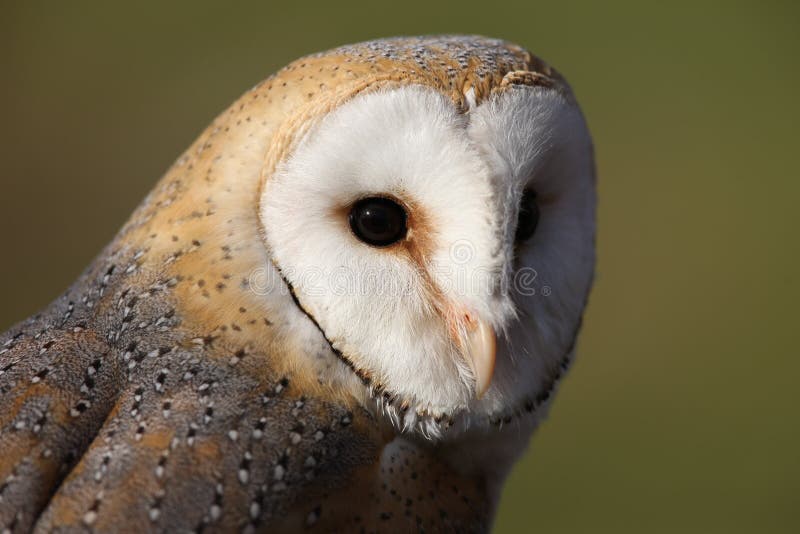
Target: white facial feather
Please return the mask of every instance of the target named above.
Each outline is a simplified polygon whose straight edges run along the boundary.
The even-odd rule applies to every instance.
[[[557,93],[543,88],[518,87],[492,98],[472,114],[469,135],[493,170],[496,193],[503,196],[502,209],[507,224],[513,233],[521,190],[527,187],[536,191],[540,216],[536,232],[527,242],[509,251],[515,254],[507,259],[508,285],[518,316],[505,327],[505,342],[499,345],[493,386],[472,411],[472,419],[488,412],[498,421],[535,409],[543,409],[556,382],[571,358],[582,312],[584,308],[594,269],[595,190],[591,140],[579,109]]]
[[[578,109],[553,90],[519,87],[498,94],[462,115],[448,98],[427,87],[409,86],[363,94],[340,106],[311,129],[265,184],[260,211],[270,253],[304,307],[334,347],[379,388],[379,405],[399,428],[417,428],[425,434],[439,435],[438,416],[453,417],[462,431],[486,425],[493,417],[511,415],[552,385],[554,373],[570,354],[593,271],[594,181],[589,137]],[[411,209],[409,238],[421,240],[422,255],[413,257],[360,242],[350,229],[346,215],[354,202],[368,196],[392,196]],[[500,336],[495,376],[487,393],[481,401],[474,398],[474,377],[442,314],[442,309],[474,314],[491,323]],[[538,229],[530,241],[515,247],[514,236],[521,193],[526,186],[537,190],[541,215]]]

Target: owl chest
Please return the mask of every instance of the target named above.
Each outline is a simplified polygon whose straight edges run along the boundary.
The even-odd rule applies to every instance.
[[[277,530],[285,532],[295,532],[304,528],[315,527],[321,531],[332,532],[396,532],[400,531],[433,532],[485,532],[489,530],[492,512],[486,489],[481,480],[460,476],[436,457],[432,450],[398,438],[385,445],[374,463],[357,467],[335,488],[310,488],[306,497],[296,504]]]

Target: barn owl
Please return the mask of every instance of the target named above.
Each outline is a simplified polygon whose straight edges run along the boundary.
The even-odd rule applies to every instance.
[[[593,274],[595,183],[591,138],[569,86],[556,71],[517,45],[481,37],[444,36],[379,40],[345,47],[297,60],[247,92],[211,124],[169,170],[113,240],[65,294],[0,338],[0,533],[66,531],[460,531],[489,531],[504,479],[544,415],[558,382],[570,363]]]

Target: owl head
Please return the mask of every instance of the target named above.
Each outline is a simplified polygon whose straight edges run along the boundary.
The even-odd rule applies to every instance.
[[[585,122],[566,84],[550,69],[529,69],[494,76],[467,76],[447,85],[432,81],[430,73],[407,70],[400,78],[374,79],[320,101],[312,101],[284,124],[283,142],[274,144],[267,158],[258,207],[264,242],[272,262],[307,322],[312,323],[365,395],[398,428],[438,438],[451,426],[455,431],[501,423],[544,407],[571,357],[594,269],[595,183],[591,141]]]

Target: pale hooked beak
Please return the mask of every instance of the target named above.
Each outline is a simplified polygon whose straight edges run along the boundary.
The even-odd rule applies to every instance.
[[[477,399],[481,398],[489,388],[493,376],[496,356],[496,335],[491,325],[484,320],[473,316],[468,316],[466,323],[467,334],[466,341],[466,355],[476,381],[475,388],[475,394]]]

